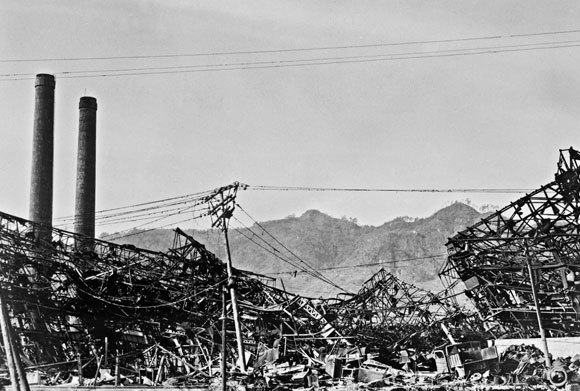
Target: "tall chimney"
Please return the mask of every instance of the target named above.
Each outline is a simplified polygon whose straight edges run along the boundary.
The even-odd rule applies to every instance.
[[[51,240],[53,191],[53,168],[54,146],[54,101],[55,79],[53,75],[45,74],[37,74],[35,82],[35,107],[33,131],[33,154],[31,176],[31,186],[29,212],[29,220],[45,225],[38,234],[38,239]]]
[[[80,98],[79,107],[79,126],[76,191],[75,214],[75,220],[74,229],[76,233],[89,237],[94,238],[95,232],[95,201],[96,179],[96,120],[97,102],[94,97],[85,96]]]

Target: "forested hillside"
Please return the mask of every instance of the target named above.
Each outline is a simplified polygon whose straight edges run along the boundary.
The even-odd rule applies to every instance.
[[[447,237],[479,220],[483,215],[464,203],[455,203],[426,218],[420,219],[400,217],[377,227],[358,225],[354,220],[334,218],[316,210],[309,210],[300,216],[262,222],[240,232],[232,229],[229,234],[233,262],[235,267],[276,277],[278,287],[307,296],[316,297],[335,296],[340,291],[335,287],[301,271],[304,262],[312,266],[335,284],[351,292],[357,292],[362,284],[382,267],[405,281],[426,289],[438,290],[442,288],[436,273],[444,260]],[[148,249],[164,251],[172,245],[173,230],[155,230],[121,239],[125,243]],[[195,231],[186,231],[221,258],[225,259],[224,242],[218,231]]]

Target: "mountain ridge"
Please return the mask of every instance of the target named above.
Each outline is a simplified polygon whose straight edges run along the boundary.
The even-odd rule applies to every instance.
[[[354,219],[332,217],[316,209],[308,210],[298,217],[292,216],[281,219],[258,222],[247,228],[229,229],[229,240],[234,267],[274,277],[279,287],[309,297],[329,297],[341,292],[336,287],[316,279],[301,270],[307,264],[320,271],[336,285],[349,292],[357,292],[363,283],[382,267],[404,281],[425,289],[438,290],[442,288],[437,273],[444,260],[446,240],[465,227],[473,224],[485,215],[465,203],[456,202],[425,218],[398,217],[379,226],[358,225]],[[164,251],[172,245],[173,231],[167,229],[146,232],[121,239],[117,241],[152,250]],[[184,230],[220,258],[225,258],[224,240],[220,238],[220,232],[213,230]]]

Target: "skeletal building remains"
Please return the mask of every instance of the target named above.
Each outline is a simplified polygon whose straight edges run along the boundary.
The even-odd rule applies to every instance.
[[[542,325],[551,336],[580,336],[580,219],[580,153],[571,148],[561,150],[555,180],[526,195],[449,239],[448,246],[448,259],[440,273],[451,288],[458,288],[463,283],[468,297],[474,302],[488,329],[498,337],[530,337],[538,335],[538,324],[532,288],[536,288]]]
[[[150,385],[179,381],[208,384],[219,367],[223,373],[262,367],[284,359],[286,363],[307,362],[295,376],[305,377],[310,368],[326,366],[326,371],[336,378],[341,366],[351,360],[347,372],[363,366],[364,348],[387,360],[395,359],[403,348],[431,350],[455,338],[518,337],[537,336],[537,315],[551,336],[580,336],[580,164],[580,152],[571,149],[561,151],[555,180],[484,219],[448,240],[448,258],[440,273],[448,288],[436,294],[412,285],[381,269],[355,294],[325,299],[312,299],[276,288],[271,278],[232,267],[228,245],[228,262],[223,262],[192,237],[177,227],[172,247],[163,253],[94,239],[95,199],[96,98],[80,98],[79,141],[75,233],[52,228],[52,185],[54,101],[54,76],[39,74],[35,82],[36,93],[30,221],[0,212],[0,323],[2,334],[0,364],[7,363],[13,384],[26,377],[23,371],[42,369],[49,375],[48,383],[57,384],[61,372],[76,376],[79,385],[113,381],[116,386],[123,380]],[[227,224],[233,213],[238,182],[201,195],[193,201],[227,237]],[[464,290],[476,308],[459,305],[455,297]],[[384,372],[386,365],[370,360],[370,365]],[[372,374],[373,368],[367,368],[361,373]],[[343,356],[335,360],[338,349]]]
[[[329,311],[336,320],[336,324],[345,335],[356,336],[356,343],[362,346],[373,345],[382,351],[398,354],[398,349],[420,346],[425,352],[447,341],[453,334],[465,335],[469,329],[478,329],[478,320],[472,316],[472,311],[463,305],[459,305],[447,290],[436,293],[422,289],[401,280],[382,268],[364,284],[357,294],[330,307]],[[450,332],[448,337],[444,331]]]
[[[6,305],[17,346],[26,368],[55,368],[73,370],[80,364],[84,369],[75,369],[81,374],[89,372],[91,377],[100,368],[110,368],[115,359],[121,360],[121,366],[155,381],[165,380],[169,375],[206,379],[220,358],[222,338],[227,335],[227,349],[231,361],[235,356],[231,302],[223,299],[222,290],[234,286],[238,294],[243,330],[243,342],[248,352],[247,360],[259,358],[261,352],[275,340],[284,341],[281,352],[295,351],[299,338],[331,338],[338,335],[310,300],[275,288],[269,278],[249,272],[233,269],[233,279],[226,272],[226,265],[190,236],[177,228],[173,247],[164,254],[93,239],[88,247],[86,236],[52,228],[49,240],[38,240],[35,233],[44,226],[0,212],[0,262],[2,303]],[[225,186],[203,200],[219,199]],[[161,366],[166,373],[159,376]],[[159,361],[163,356],[165,365]]]

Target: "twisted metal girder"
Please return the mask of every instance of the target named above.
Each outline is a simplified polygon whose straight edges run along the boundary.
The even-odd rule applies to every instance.
[[[537,335],[537,323],[531,287],[532,282],[537,287],[544,328],[553,336],[566,335],[580,335],[580,258],[580,165],[580,153],[571,148],[561,150],[555,180],[528,194],[452,237],[447,243],[448,258],[439,275],[451,289],[462,289],[460,282],[464,282],[467,297],[471,298],[489,328],[494,328],[498,334],[526,337]],[[534,280],[530,280],[526,267],[527,260],[533,264]]]
[[[134,367],[151,355],[152,348],[172,352],[173,356],[188,355],[185,348],[176,347],[175,338],[181,339],[181,346],[189,346],[189,360],[194,362],[193,351],[199,348],[214,353],[213,344],[217,343],[222,305],[221,286],[228,280],[225,264],[192,237],[181,230],[176,229],[173,247],[164,253],[92,239],[62,230],[52,229],[50,242],[39,240],[36,234],[41,226],[29,221],[0,212],[0,287],[8,303],[11,319],[20,342],[27,365],[63,363],[75,368],[77,351],[85,360],[95,356],[97,346],[101,355],[105,339],[110,353],[115,352],[124,357],[126,367]],[[287,336],[291,347],[295,338],[311,338],[319,344],[324,336],[339,335],[326,319],[325,310],[318,301],[305,299],[271,286],[274,279],[242,270],[234,270],[236,288],[240,294],[239,304],[242,311],[244,342],[255,347],[259,338],[271,338],[273,334]],[[228,333],[233,329],[233,323],[227,318]],[[312,310],[320,312],[320,318],[312,317]]]
[[[50,242],[37,239],[38,224],[0,212],[0,286],[9,306],[12,322],[23,346],[29,364],[64,361],[69,360],[78,348],[87,356],[91,356],[91,346],[107,337],[112,348],[122,351],[134,348],[133,343],[155,343],[179,329],[187,328],[191,333],[211,331],[211,327],[218,322],[221,308],[220,285],[227,281],[225,265],[202,245],[181,230],[177,229],[173,248],[165,253],[149,251],[130,246],[90,239],[90,246],[86,246],[88,238],[53,228]],[[245,271],[236,271],[236,281],[242,297],[255,308],[283,303],[282,293],[266,284],[272,279]],[[213,335],[205,336],[211,340]]]
[[[332,315],[336,320],[336,325],[349,335],[356,335],[359,343],[364,344],[371,344],[395,351],[399,347],[416,347],[427,350],[445,342],[447,338],[441,327],[442,323],[452,329],[463,328],[471,323],[470,314],[448,295],[447,290],[436,293],[422,289],[400,280],[382,268],[366,282],[356,295],[342,302],[330,306]]]

